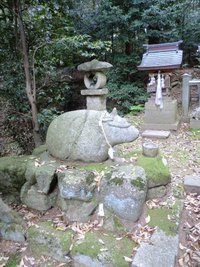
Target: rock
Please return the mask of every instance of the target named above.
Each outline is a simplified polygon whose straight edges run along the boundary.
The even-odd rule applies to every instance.
[[[96,185],[96,183],[94,179],[95,177],[94,173],[90,171],[74,169],[73,171],[69,170],[65,170],[64,172],[60,173],[58,173],[58,185],[60,193],[60,196],[65,199],[72,199],[84,201],[88,201],[91,200],[94,194],[94,190]]]
[[[12,223],[20,224],[21,225],[25,224],[25,223],[20,215],[15,211],[11,209],[8,205],[4,203],[2,199],[0,197],[0,221],[11,224]]]
[[[35,226],[35,225],[30,227],[27,232],[27,238],[30,249],[32,253],[36,256],[50,256],[59,261],[65,262],[69,261],[67,256],[66,258],[66,256],[70,250],[71,241],[73,234],[73,232],[69,230],[65,231],[66,232],[58,230],[54,227],[53,226],[51,222],[47,221],[48,222],[41,222]]]
[[[161,198],[165,196],[167,192],[167,190],[165,186],[157,186],[159,187],[150,188],[148,189],[147,196],[147,200],[152,199],[154,199]]]
[[[116,236],[111,234],[107,235],[103,235],[100,231],[91,231],[85,234],[85,238],[80,242],[75,243],[72,249],[71,255],[76,267],[80,266],[89,267],[93,266],[100,267],[113,267],[120,266],[127,267],[130,265],[124,260],[124,256],[130,257],[134,246],[134,244],[129,238],[125,237],[120,240],[116,240]]]
[[[46,256],[50,256],[55,259],[59,261],[68,263],[69,258],[68,255],[70,255],[71,264],[68,266],[87,267],[96,266],[109,267],[113,267],[120,266],[127,267],[130,265],[124,260],[124,256],[129,257],[131,256],[134,245],[134,242],[125,236],[122,239],[116,240],[116,232],[115,235],[110,234],[106,235],[102,235],[102,231],[90,231],[85,234],[83,240],[76,239],[77,235],[72,231],[68,229],[66,231],[62,231],[53,226],[52,222],[40,222],[36,225],[32,226],[28,229],[27,236],[27,240],[31,251],[35,257]]]
[[[31,185],[32,183],[32,185],[36,183],[36,176],[35,178],[36,167],[35,163],[36,161],[34,160],[29,162],[28,162],[25,174],[26,181],[28,181]]]
[[[114,66],[110,64],[111,63],[96,60],[96,59],[93,60],[89,62],[86,62],[81,64],[77,67],[78,71],[92,72],[93,71],[100,71],[108,69]]]
[[[141,267],[171,267],[175,266],[175,261],[178,254],[178,246],[179,242],[178,235],[174,236],[168,236],[163,232],[160,230],[156,230],[153,234],[149,243],[141,243],[139,248],[138,248],[135,256],[132,263],[132,267],[136,267],[134,266]]]
[[[25,237],[24,228],[20,225],[13,223],[9,224],[0,222],[0,234],[4,240],[10,240],[15,242],[24,243],[25,241]]]
[[[89,202],[85,202],[76,200],[67,200],[60,197],[59,196],[57,203],[57,204],[61,209],[64,213],[64,216],[70,221],[76,221],[81,223],[86,222],[88,222],[91,218],[91,216],[95,210],[97,206],[97,203],[93,201]]]
[[[129,165],[125,166],[120,166],[115,169],[108,179],[108,184],[102,188],[100,194],[103,195],[103,202],[106,208],[107,208],[117,216],[126,220],[130,220],[134,222],[137,221],[142,211],[144,201],[145,201],[147,190],[147,180],[145,174],[144,169],[140,167],[136,167]]]
[[[95,259],[92,259],[91,257],[84,255],[78,255],[73,258],[74,262],[73,267],[91,267],[89,266],[96,267],[105,267],[108,265],[101,265],[103,264],[99,261]],[[111,267],[114,265],[110,265]]]
[[[0,192],[5,193],[5,194],[9,192],[9,194],[11,194],[18,195],[22,186],[25,182],[25,173],[28,161],[32,161],[32,160],[30,156],[16,156],[14,157],[4,157],[0,158]]]
[[[146,143],[143,143],[142,145],[143,151],[143,155],[149,157],[156,157],[158,154],[159,149],[158,145],[154,143],[149,143],[150,142]]]
[[[200,176],[188,176],[190,175],[184,177],[184,188],[186,193],[195,193],[200,194]]]
[[[51,166],[47,164],[46,166],[46,164],[36,168],[35,175],[37,183],[39,190],[45,194],[47,194],[54,189],[57,184],[57,178],[55,174],[55,170],[56,170],[55,166]]]
[[[47,151],[47,147],[45,143],[44,145],[41,145],[33,150],[32,155],[37,156],[41,154],[46,151]]]
[[[0,236],[2,236],[2,238],[6,240],[10,240],[16,242],[25,242],[24,229],[25,223],[23,219],[17,212],[13,210],[7,205],[3,202],[1,198],[0,199]]]
[[[150,138],[154,138],[165,139],[169,137],[170,135],[170,131],[166,131],[152,130],[146,130],[142,133],[142,137]]]
[[[134,140],[138,137],[139,133],[137,129],[129,124],[126,120],[117,115],[116,112],[109,114],[105,111],[85,110],[74,111],[65,113],[57,117],[50,125],[47,133],[46,144],[51,155],[62,160],[79,160],[87,162],[100,162],[105,161],[108,157],[108,151],[109,147],[106,141],[106,137],[111,146],[125,142],[130,142]]]
[[[140,166],[144,168],[148,181],[148,188],[151,188],[159,186],[166,185],[171,182],[171,176],[169,170],[169,168],[163,164],[162,158],[158,157],[154,158],[150,157],[139,156],[137,160],[137,164]]]
[[[192,118],[196,120],[200,120],[200,107],[197,108],[192,112],[191,117]]]
[[[57,196],[57,192],[53,192],[52,194],[48,195],[45,194],[40,191],[39,190],[36,185],[32,185],[28,183],[30,182],[26,182],[23,187],[22,187],[20,196],[21,198],[22,203],[23,203],[29,207],[40,211],[45,211],[49,209],[53,206],[55,205],[56,200]]]

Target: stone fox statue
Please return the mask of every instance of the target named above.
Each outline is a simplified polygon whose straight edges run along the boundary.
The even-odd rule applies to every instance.
[[[118,115],[115,108],[110,114],[106,111],[84,110],[71,111],[63,114],[54,119],[48,128],[46,141],[47,147],[51,155],[62,160],[78,160],[86,162],[98,162],[105,161],[108,157],[108,152],[109,148],[117,144],[134,141],[138,136],[139,132],[135,127],[130,125],[126,120]]]

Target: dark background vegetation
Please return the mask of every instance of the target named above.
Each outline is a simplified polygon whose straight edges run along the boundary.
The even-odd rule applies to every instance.
[[[82,63],[94,59],[110,62],[114,67],[107,73],[109,90],[108,107],[117,106],[121,112],[126,113],[130,111],[132,106],[144,103],[147,97],[145,86],[147,79],[147,73],[138,72],[137,67],[140,63],[143,52],[142,44],[151,43],[169,42],[183,40],[182,48],[184,52],[183,67],[198,67],[200,63],[197,53],[197,47],[200,42],[200,0],[194,0],[107,0],[90,0],[86,1],[76,0],[0,0],[0,73],[3,85],[0,91],[1,97],[8,101],[10,106],[6,122],[7,128],[27,153],[34,147],[32,132],[33,126],[30,105],[26,92],[26,80],[23,63],[23,49],[19,23],[19,7],[21,12],[21,18],[23,22],[27,49],[31,82],[35,79],[36,91],[36,102],[38,114],[37,118],[40,126],[40,135],[44,141],[47,128],[52,119],[63,112],[78,109],[85,107],[85,100],[80,95],[80,90],[84,88],[82,74],[77,72],[77,66]]]

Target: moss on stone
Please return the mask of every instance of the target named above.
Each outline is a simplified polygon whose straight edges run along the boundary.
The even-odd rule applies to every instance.
[[[138,165],[144,168],[144,169],[146,173],[149,185],[149,187],[152,187],[160,185],[164,185],[168,184],[171,180],[171,176],[169,170],[169,168],[163,164],[162,159],[159,157],[154,158],[142,156],[142,155],[138,158],[137,165]]]
[[[124,181],[123,177],[114,177],[116,178],[111,178],[110,181],[110,183],[116,185],[117,186],[121,186],[122,185]]]
[[[19,192],[22,186],[25,182],[25,173],[27,166],[28,162],[32,161],[34,157],[28,156],[16,156],[12,157],[4,157],[0,158],[0,191],[4,193],[4,192],[7,193],[7,191],[12,194]]]
[[[94,172],[93,174],[92,172],[88,174],[86,178],[86,184],[89,185],[93,184],[94,183],[94,179],[95,177]]]
[[[33,150],[32,155],[37,156],[41,154],[46,151],[47,151],[47,147],[45,143],[44,145],[41,145]]]
[[[117,232],[124,232],[125,230],[124,226],[122,224],[116,216],[113,217],[113,218],[115,230]]]
[[[124,267],[129,266],[129,262],[128,264],[124,259],[124,256],[131,257],[132,250],[135,245],[135,243],[129,239],[125,237],[124,238],[120,240],[116,240],[116,236],[110,235],[104,235],[100,232],[88,232],[85,237],[85,238],[81,244],[75,244],[72,250],[72,255],[86,255],[92,258],[92,259],[96,259],[100,258],[102,248],[106,248],[111,257],[112,264],[113,266]],[[100,241],[98,240],[102,240],[104,242],[104,246]]]
[[[131,184],[135,187],[136,187],[140,190],[144,190],[145,188],[145,183],[143,179],[139,177],[136,179],[131,181]]]
[[[56,259],[58,260],[62,260],[62,256],[64,259],[64,254],[68,252],[70,248],[71,242],[72,233],[74,233],[70,230],[64,231],[57,229],[53,226],[52,222],[47,221],[45,222],[40,222],[37,226],[33,226],[29,228],[27,233],[29,245],[30,245],[31,250],[36,257],[39,257],[43,255],[47,255],[52,256]],[[57,258],[55,254],[59,255],[58,256]]]
[[[172,215],[172,210],[167,208],[158,208],[154,209],[149,209],[148,212],[150,219],[149,225],[153,227],[157,226],[162,230],[168,235],[172,235],[173,236],[177,234],[178,228],[177,224],[173,221],[169,220],[169,216]]]
[[[5,265],[5,267],[15,267],[19,266],[20,260],[20,255],[18,254],[14,254],[12,255],[11,255]]]
[[[131,150],[133,151],[129,151],[125,153],[124,152],[120,155],[123,157],[127,159],[133,157],[137,157],[141,155],[141,151],[139,150]]]
[[[79,166],[77,166],[77,168],[90,171],[94,171],[99,172],[104,171],[108,172],[107,171],[111,170],[111,167],[108,165],[104,163],[90,163],[90,164]]]

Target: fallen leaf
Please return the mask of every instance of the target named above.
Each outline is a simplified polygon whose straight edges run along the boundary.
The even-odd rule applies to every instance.
[[[98,243],[102,243],[100,244],[105,245],[105,242],[101,239],[97,240],[100,242]]]
[[[151,218],[150,219],[150,215],[148,215],[145,219],[146,224],[148,224],[149,223]]]
[[[123,257],[125,261],[130,263],[130,262],[134,261],[132,259],[126,256],[123,256]]]

